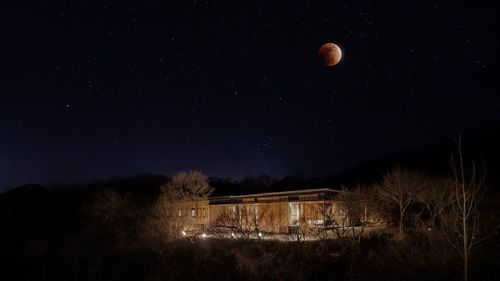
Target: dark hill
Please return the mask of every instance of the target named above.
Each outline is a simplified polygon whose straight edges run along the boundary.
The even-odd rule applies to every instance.
[[[384,173],[393,168],[399,166],[418,170],[430,175],[439,176],[445,176],[449,175],[451,170],[450,161],[452,153],[457,153],[457,145],[456,140],[449,140],[437,145],[423,147],[394,154],[384,158],[374,159],[361,164],[357,166],[334,175],[320,178],[300,179],[292,177],[287,177],[271,186],[271,190],[276,191],[304,188],[312,188],[327,187],[338,188],[342,186],[351,187],[361,184],[371,184],[381,180]],[[464,156],[465,164],[469,164],[473,161],[480,167],[485,169],[487,173],[487,181],[491,184],[499,182],[500,168],[500,129],[496,128],[468,135],[462,137],[462,149]]]
[[[167,177],[156,175],[139,175],[125,178],[117,178],[105,181],[98,181],[85,184],[51,186],[47,187],[31,184],[15,188],[0,195],[0,223],[4,226],[0,232],[0,241],[15,241],[19,243],[7,243],[0,247],[0,251],[22,253],[23,249],[15,248],[27,243],[39,241],[46,241],[50,244],[54,241],[60,241],[67,237],[71,236],[81,230],[84,219],[82,212],[82,208],[86,203],[91,202],[97,192],[105,190],[113,190],[123,193],[129,193],[138,204],[148,205],[151,201],[156,199],[160,191],[160,186],[167,181]]]

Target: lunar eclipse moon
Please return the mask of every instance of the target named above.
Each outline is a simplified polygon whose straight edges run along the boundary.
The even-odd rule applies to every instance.
[[[320,47],[319,52],[319,57],[320,63],[324,66],[330,67],[336,65],[341,61],[342,57],[342,52],[339,46],[333,43],[325,43]]]

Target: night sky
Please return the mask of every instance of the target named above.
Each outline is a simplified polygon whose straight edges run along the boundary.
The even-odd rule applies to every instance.
[[[405,150],[435,144],[463,133],[478,131],[500,125],[500,100],[498,88],[498,9],[495,2],[469,1],[467,5],[452,1],[327,1],[321,4],[304,1],[230,1],[101,1],[97,4],[81,1],[17,3],[15,7],[2,5],[0,17],[0,188],[28,183],[79,182],[145,173],[157,173],[169,176],[180,170],[198,169],[210,176],[240,178],[246,175],[269,174],[277,178],[299,173],[309,177],[330,175],[369,160]],[[334,42],[342,48],[344,57],[336,67],[323,67],[318,62],[318,49],[325,42]]]

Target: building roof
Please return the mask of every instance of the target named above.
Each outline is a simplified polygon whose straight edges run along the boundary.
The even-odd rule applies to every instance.
[[[257,193],[241,195],[237,195],[219,196],[209,197],[208,200],[212,202],[230,203],[234,203],[239,201],[245,198],[260,197],[284,196],[297,196],[307,194],[323,193],[332,194],[344,193],[345,191],[338,190],[327,188],[318,188],[316,189],[304,189],[284,191],[272,192]]]

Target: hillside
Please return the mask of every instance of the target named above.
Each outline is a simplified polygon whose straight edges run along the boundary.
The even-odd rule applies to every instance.
[[[452,153],[456,153],[457,149],[457,145],[455,140],[451,139],[438,145],[422,147],[417,149],[405,151],[382,158],[370,160],[359,165],[336,174],[320,178],[300,179],[292,177],[287,177],[272,185],[271,189],[275,191],[282,190],[302,188],[310,188],[327,187],[338,188],[342,186],[351,187],[361,184],[371,184],[380,180],[385,172],[397,166],[405,167],[418,170],[430,175],[443,176],[448,176],[451,170],[450,161]],[[462,137],[462,150],[464,155],[465,163],[470,165],[473,161],[480,167],[486,169],[487,181],[490,186],[500,181],[500,139],[500,128],[486,130],[479,133],[467,135]]]

